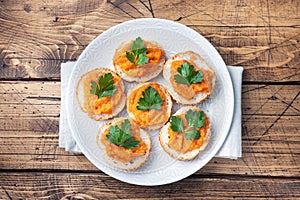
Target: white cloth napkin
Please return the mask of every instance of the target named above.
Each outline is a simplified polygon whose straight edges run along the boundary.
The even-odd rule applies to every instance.
[[[227,66],[229,72],[231,77],[233,86],[234,94],[234,112],[231,127],[227,136],[227,137],[222,146],[216,155],[216,157],[228,158],[235,159],[242,157],[242,139],[241,134],[242,136],[241,119],[242,115],[241,110],[241,104],[242,76],[243,68],[241,67],[237,67]]]
[[[223,145],[219,151],[215,156],[218,157],[236,159],[242,156],[241,137],[241,93],[242,77],[243,67],[234,67],[228,66],[228,68],[233,84],[235,100],[233,121],[232,122],[230,130],[226,139]],[[81,151],[72,135],[72,133],[68,125],[66,113],[66,101],[65,103],[66,95],[66,91],[68,84],[69,77],[76,62],[68,62],[61,65],[61,106],[60,115],[59,138],[59,147],[63,148],[67,151],[75,153],[81,153]]]
[[[62,63],[61,66],[61,107],[60,114],[59,135],[59,147],[61,148],[65,148],[66,151],[77,153],[81,153],[80,149],[76,143],[68,124],[66,110],[66,95],[68,84],[69,78],[72,71],[73,67],[75,64],[75,62],[68,62],[66,63]]]

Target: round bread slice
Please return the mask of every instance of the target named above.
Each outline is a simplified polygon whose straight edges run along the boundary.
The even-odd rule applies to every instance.
[[[169,91],[174,100],[179,103],[188,105],[201,103],[202,102],[210,96],[215,86],[216,78],[215,72],[213,70],[205,61],[200,55],[192,51],[185,51],[187,52],[182,52],[177,54],[173,56],[167,60],[164,66],[163,72],[163,76],[167,83]],[[190,61],[196,65],[194,67],[200,70],[203,69],[203,78],[205,82],[208,86],[208,91],[206,92],[198,92],[193,98],[189,99],[187,99],[183,97],[175,91],[173,86],[171,82],[171,68],[172,62],[177,61],[179,60],[183,60]]]
[[[121,78],[118,74],[111,70],[107,68],[97,68],[92,70],[81,76],[81,77],[77,85],[76,92],[76,97],[82,111],[84,112],[88,112],[85,106],[84,89],[88,81],[89,86],[90,88],[91,77],[97,77],[101,74],[107,73],[111,73],[114,77],[118,77],[120,78],[118,86],[119,86],[122,92],[121,96],[120,101],[116,107],[115,106],[111,114],[101,113],[103,114],[89,114],[89,116],[93,119],[98,121],[108,119],[113,117],[120,113],[123,109],[125,105],[126,101],[126,96],[124,93],[124,88],[125,90],[124,84]],[[97,78],[92,79],[96,82],[97,82]]]
[[[150,48],[155,48],[159,49],[164,52],[157,64],[151,63],[147,63],[137,67],[151,68],[153,65],[157,67],[155,71],[149,72],[146,75],[142,76],[131,76],[125,73],[120,66],[121,65],[116,64],[115,61],[118,57],[130,50],[130,45],[133,41],[126,42],[121,44],[116,50],[113,58],[115,70],[123,79],[129,82],[138,82],[140,83],[145,82],[154,78],[159,75],[163,68],[166,58],[165,53],[161,46],[157,43],[153,41],[145,41],[144,39],[144,43],[145,43],[147,48],[152,47]]]
[[[141,87],[154,83],[158,85],[165,95],[165,102],[167,109],[166,113],[164,113],[165,115],[165,119],[164,121],[160,123],[147,126],[141,128],[145,128],[151,130],[155,130],[161,128],[168,120],[170,116],[172,107],[172,100],[170,95],[168,91],[161,85],[155,82],[148,82],[146,83],[141,83],[136,85],[129,90],[127,96],[127,111],[130,119],[131,119],[137,124],[140,126],[135,116],[132,112],[130,112],[128,104],[129,106],[130,102],[130,97],[133,93],[135,91]]]
[[[206,127],[206,140],[205,140],[200,148],[189,151],[186,153],[180,153],[176,151],[168,145],[169,139],[168,129],[170,126],[170,122],[168,122],[161,130],[159,136],[159,140],[162,147],[169,155],[176,159],[181,160],[191,160],[195,158],[199,153],[199,152],[204,150],[208,144],[210,140],[211,136],[211,124],[210,121],[208,127]],[[202,111],[200,108],[192,106],[186,106],[181,108],[173,115],[179,115],[184,114],[190,109],[193,111]]]
[[[120,169],[127,170],[133,170],[138,168],[142,166],[147,160],[149,158],[150,152],[152,148],[152,143],[150,135],[145,130],[141,129],[140,130],[140,136],[145,143],[147,147],[147,149],[146,153],[141,156],[140,156],[129,162],[122,162],[115,159],[109,156],[106,152],[106,148],[104,144],[101,141],[102,136],[107,129],[112,126],[114,126],[119,122],[123,121],[128,118],[121,117],[119,118],[115,118],[112,120],[104,124],[99,130],[97,137],[97,143],[100,149],[104,151],[105,153],[105,159],[110,166]]]

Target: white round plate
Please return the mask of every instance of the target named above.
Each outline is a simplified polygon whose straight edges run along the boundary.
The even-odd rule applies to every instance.
[[[171,183],[182,179],[194,173],[211,160],[221,147],[229,131],[232,119],[234,106],[234,97],[232,84],[230,76],[226,66],[220,55],[212,45],[203,37],[195,31],[181,24],[168,20],[150,19],[139,19],[125,22],[111,28],[104,32],[91,42],[78,59],[70,77],[67,98],[67,115],[70,128],[77,143],[85,156],[97,167],[105,173],[119,180],[133,184],[142,185],[159,185]],[[150,132],[153,145],[148,161],[139,169],[132,171],[119,170],[108,165],[103,158],[104,152],[97,147],[96,138],[99,127],[105,122],[98,122],[89,118],[86,113],[82,112],[76,99],[76,87],[79,80],[82,75],[91,70],[98,67],[107,67],[113,69],[112,59],[116,49],[122,42],[133,40],[139,36],[146,40],[155,41],[161,45],[166,52],[167,58],[179,52],[191,50],[200,54],[206,61],[216,71],[216,87],[211,96],[203,103],[198,105],[206,112],[212,123],[212,136],[209,145],[194,160],[188,161],[179,161],[172,158],[166,153],[162,149],[159,143],[158,136],[159,130]],[[161,75],[154,80],[164,84]],[[172,111],[175,112],[181,105],[174,104]],[[119,116],[127,116],[126,109]],[[125,82],[127,89],[131,85]]]

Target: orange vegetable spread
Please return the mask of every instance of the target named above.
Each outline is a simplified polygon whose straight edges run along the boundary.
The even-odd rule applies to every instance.
[[[161,58],[164,54],[164,52],[158,48],[147,48],[147,51],[146,55],[149,59],[148,63],[158,64],[159,63]]]
[[[133,134],[133,138],[140,141],[140,145],[135,147],[133,150],[129,149],[127,149],[124,147],[116,145],[110,142],[106,137],[109,131],[109,127],[102,135],[101,141],[105,146],[107,155],[114,159],[125,163],[125,162],[129,162],[136,158],[145,154],[147,150],[147,146],[145,142],[143,142],[140,136],[140,131],[139,127],[138,127],[132,123],[131,122],[131,126],[130,130]],[[121,127],[122,122],[119,122],[116,124],[112,126],[114,126],[119,125],[117,126]]]
[[[111,97],[104,97],[100,98],[97,98],[94,102],[94,113],[97,114],[105,113],[110,114],[112,113],[112,108]]]
[[[164,93],[161,89],[160,87],[161,86],[156,83],[152,83],[145,85],[132,92],[132,93],[129,98],[129,103],[128,108],[129,112],[133,114],[136,122],[139,126],[144,127],[156,124],[159,124],[165,121],[167,116],[166,114],[167,112],[166,98]],[[162,109],[160,110],[153,110],[155,109],[147,110],[138,110],[137,107],[139,99],[143,96],[143,91],[144,91],[151,86],[159,93],[159,94],[162,99]]]
[[[209,89],[204,79],[202,82],[193,84],[189,86],[188,85],[176,83],[174,79],[174,75],[179,74],[177,70],[184,62],[188,62],[194,66],[194,71],[196,71],[198,70],[195,64],[194,65],[191,61],[183,60],[177,60],[171,63],[171,83],[174,89],[178,94],[187,99],[191,99],[199,92],[207,92]],[[204,73],[206,73],[205,70],[200,70]]]
[[[163,56],[165,56],[165,52],[161,49],[150,43],[151,42],[144,41],[147,50],[146,51],[146,57],[149,59],[147,63],[141,66],[137,65],[133,64],[135,63],[130,62],[126,56],[126,52],[130,52],[129,45],[124,49],[122,53],[118,53],[116,57],[114,57],[113,61],[115,66],[119,66],[122,70],[125,73],[130,76],[143,76],[149,73],[153,72],[157,69],[158,65],[157,65],[160,61]]]
[[[91,74],[85,79],[84,88],[84,94],[85,110],[86,108],[88,114],[90,115],[97,114],[110,114],[113,112],[114,104],[117,104],[113,101],[118,101],[119,103],[123,90],[119,89],[118,85],[121,77],[113,76],[114,84],[117,88],[116,92],[110,97],[103,97],[99,98],[95,95],[94,94],[90,94],[91,85],[91,81],[94,80],[97,84],[98,82],[98,76],[102,76],[106,73],[99,74],[95,73],[97,74]]]
[[[204,122],[204,126],[198,129],[198,130],[200,133],[200,138],[192,140],[187,140],[185,137],[184,133],[174,132],[170,127],[168,128],[169,140],[168,145],[173,149],[180,153],[186,153],[195,149],[199,149],[203,144],[206,140],[206,133],[209,122],[208,118],[206,117]],[[177,117],[181,118],[183,122],[184,129],[187,129],[188,127],[187,121],[186,120],[183,113],[183,115],[177,115]]]
[[[129,61],[126,56],[126,53],[122,54],[119,58],[116,59],[114,63],[117,65],[119,65],[123,71],[127,72],[134,68],[135,66],[135,64]]]

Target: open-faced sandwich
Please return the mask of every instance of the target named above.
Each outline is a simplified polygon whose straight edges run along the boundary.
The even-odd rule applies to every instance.
[[[132,170],[137,168],[141,166],[145,163],[149,156],[150,151],[152,146],[151,139],[148,133],[134,124],[130,122],[127,118],[116,118],[104,124],[100,129],[97,140],[99,147],[105,151],[105,157],[108,163],[114,167],[126,170]]]
[[[212,92],[215,86],[216,76],[212,68],[208,66],[206,62],[199,55],[192,51],[178,53],[167,60],[164,66],[163,73],[164,78],[167,82],[169,91],[172,96],[178,103],[185,104],[195,104],[200,103],[206,99]]]
[[[200,151],[204,150],[208,143],[210,139],[211,135],[211,124],[209,119],[203,111],[197,107],[186,106],[180,109],[172,116],[170,121],[160,130],[159,140],[162,147],[167,153],[176,159],[181,160],[190,160],[194,158],[198,155]]]
[[[146,83],[141,83],[132,88],[128,93],[127,100],[127,110],[130,118],[137,124],[141,127],[153,130],[162,127],[166,123],[170,116],[172,105],[172,101],[170,96],[168,92],[164,87],[157,83],[153,82]]]
[[[133,41],[121,44],[116,50],[113,58],[113,62],[116,72],[121,75],[124,80],[131,82],[135,81],[138,82],[144,82],[149,80],[155,77],[162,71],[162,67],[165,61],[165,53],[163,49],[155,42],[142,40],[140,36]]]
[[[126,97],[124,93],[124,85],[121,77],[111,70],[106,68],[97,68],[83,75],[77,84],[76,93],[77,100],[83,112],[87,113],[90,118],[97,120],[102,120],[110,118],[116,116],[124,108],[126,101]]]

